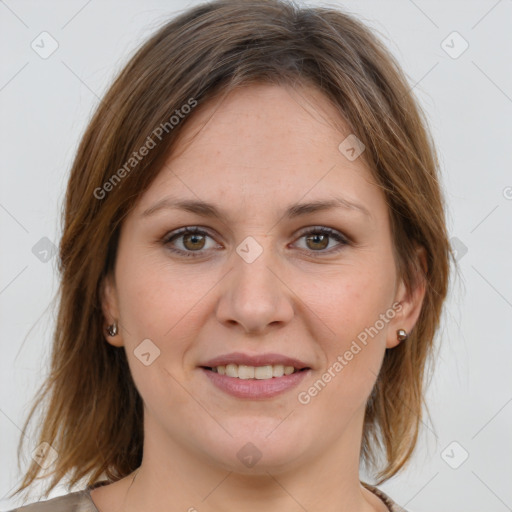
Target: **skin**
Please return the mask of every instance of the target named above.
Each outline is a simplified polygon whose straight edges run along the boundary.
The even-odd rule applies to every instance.
[[[314,89],[255,84],[233,91],[223,99],[201,106],[183,129],[179,146],[123,223],[115,271],[104,283],[105,326],[118,320],[120,333],[106,341],[126,351],[132,375],[144,402],[144,458],[138,471],[117,482],[94,490],[91,495],[100,512],[129,511],[280,511],[366,512],[388,510],[382,501],[359,484],[359,459],[365,404],[377,377],[386,350],[398,345],[396,329],[411,330],[419,315],[425,286],[407,291],[396,271],[387,206],[382,191],[375,185],[362,156],[351,163],[337,148],[351,131],[339,129],[340,121],[328,100]],[[252,354],[271,352],[298,358],[313,369],[298,387],[272,398],[261,400],[236,399],[215,388],[197,366],[211,358],[236,351]],[[308,404],[298,403],[297,394],[309,388],[351,345],[358,335],[376,321],[398,301],[401,309]],[[213,202],[226,216],[220,219],[163,207],[146,216],[142,213],[168,197]],[[341,206],[289,219],[282,214],[291,203],[328,200],[338,196],[363,208]],[[303,233],[316,226],[332,228],[349,239],[345,245],[330,237],[328,247]],[[148,337],[160,349],[160,356],[147,367],[133,354],[138,345]],[[235,250],[248,235],[256,239],[264,252],[249,264]],[[181,236],[169,242],[168,234],[185,226],[202,226],[209,234],[198,241]],[[253,442],[263,457],[250,469],[236,455],[247,442]],[[199,257],[187,257],[170,251],[170,247],[190,252],[199,247]]]

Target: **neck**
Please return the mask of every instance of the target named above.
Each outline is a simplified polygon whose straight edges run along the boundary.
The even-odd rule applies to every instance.
[[[293,465],[277,467],[254,466],[249,472],[242,474],[227,467],[221,468],[202,454],[193,453],[182,445],[169,440],[169,436],[154,425],[148,426],[151,435],[145,437],[144,456],[141,466],[135,473],[128,477],[120,510],[166,512],[172,511],[203,512],[233,512],[241,510],[245,512],[294,512],[306,510],[310,512],[373,512],[386,509],[380,508],[383,504],[359,483],[359,458],[361,435],[356,439],[347,433],[362,432],[362,415],[336,442],[323,452],[306,458],[302,456],[297,457]]]

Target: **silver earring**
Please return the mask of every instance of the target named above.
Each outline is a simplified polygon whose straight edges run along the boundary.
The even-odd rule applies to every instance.
[[[408,333],[403,329],[398,329],[396,332],[398,341],[402,342],[407,340],[408,337]]]
[[[118,333],[118,327],[117,322],[113,321],[115,322],[107,327],[107,333],[110,334],[108,335],[113,337],[116,336]]]

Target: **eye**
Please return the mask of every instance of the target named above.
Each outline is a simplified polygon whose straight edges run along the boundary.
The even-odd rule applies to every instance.
[[[319,226],[316,226],[301,233],[299,240],[304,239],[306,246],[301,248],[309,251],[327,253],[335,253],[342,249],[344,246],[350,244],[347,238],[339,232],[333,229]],[[330,246],[333,241],[337,243]]]
[[[195,226],[191,227],[185,227],[167,234],[163,240],[164,244],[170,251],[186,257],[199,257],[207,250],[221,247],[213,241],[213,237],[205,230]],[[338,231],[330,228],[319,226],[315,226],[307,229],[300,234],[299,240],[304,239],[305,247],[299,247],[300,249],[312,252],[327,254],[335,253],[339,251],[346,245],[350,243],[348,239]]]
[[[213,242],[209,247],[207,241],[209,239],[213,240],[209,233],[197,227],[187,227],[170,233],[164,238],[163,243],[173,252],[189,257],[200,256],[204,251],[219,246]]]

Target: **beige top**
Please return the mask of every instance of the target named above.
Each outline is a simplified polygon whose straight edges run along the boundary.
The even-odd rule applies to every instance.
[[[105,480],[96,483],[83,490],[71,493],[44,501],[31,504],[5,512],[95,512],[99,512],[91,498],[90,493],[95,487],[111,483]],[[363,482],[361,484],[381,499],[386,505],[390,512],[408,512],[398,505],[382,491],[375,487]]]

